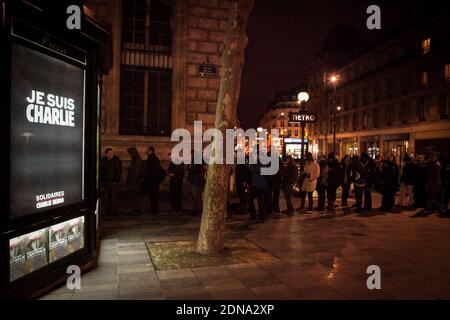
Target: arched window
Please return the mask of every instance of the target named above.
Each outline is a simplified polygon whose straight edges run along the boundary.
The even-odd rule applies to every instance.
[[[168,1],[160,0],[123,0],[122,5],[123,16],[122,21],[121,77],[120,124],[120,133],[126,135],[145,135],[166,136],[171,134],[172,80],[172,9]]]

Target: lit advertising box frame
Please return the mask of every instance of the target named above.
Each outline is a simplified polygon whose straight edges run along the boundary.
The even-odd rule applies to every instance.
[[[87,191],[86,184],[88,172],[86,169],[86,162],[89,156],[86,151],[88,141],[86,141],[86,120],[87,110],[86,106],[87,92],[87,76],[88,68],[86,64],[87,52],[63,41],[50,36],[44,32],[29,26],[18,20],[13,20],[13,22],[18,21],[17,25],[21,27],[15,28],[23,33],[17,35],[11,27],[10,45],[7,50],[11,50],[13,43],[15,43],[39,53],[43,54],[83,70],[83,81],[82,88],[83,94],[82,101],[82,142],[81,146],[82,150],[81,175],[81,198],[79,202],[49,209],[41,212],[37,212],[28,216],[13,218],[10,214],[10,199],[11,199],[9,187],[11,179],[8,174],[6,183],[8,190],[6,207],[8,214],[2,217],[2,230],[9,230],[18,228],[35,223],[43,226],[47,220],[61,220],[81,215],[88,211],[86,201]],[[27,38],[26,31],[33,30],[30,33],[32,37],[41,34],[47,39],[53,40],[61,49],[64,45],[68,49],[66,54],[47,48],[42,44]],[[8,122],[8,126],[5,130],[9,139],[12,125]],[[8,93],[12,88],[9,80],[9,86],[6,86],[7,98],[12,99]],[[11,69],[4,76],[10,80],[11,78]],[[68,54],[72,51],[77,53],[76,57],[72,57]],[[6,118],[10,119],[11,115],[11,109],[7,109],[9,110]],[[81,50],[85,56],[85,59],[80,59],[80,54]],[[11,146],[8,140],[4,142],[8,142],[8,149],[11,150]],[[11,99],[7,103],[12,109]],[[8,167],[11,168],[11,164],[8,160]],[[7,60],[12,61],[11,55]]]
[[[60,268],[72,260],[82,261],[86,260],[90,245],[90,217],[91,205],[86,200],[87,191],[93,187],[85,185],[95,183],[95,177],[89,179],[87,175],[92,174],[92,168],[86,171],[87,159],[92,157],[92,143],[86,139],[86,115],[96,114],[97,110],[86,112],[86,102],[88,98],[87,85],[88,72],[92,72],[85,63],[79,62],[72,58],[58,53],[28,39],[11,35],[7,39],[9,45],[0,50],[0,56],[4,62],[0,64],[1,80],[6,83],[0,91],[8,107],[6,116],[2,119],[2,140],[4,146],[11,150],[10,138],[11,134],[11,127],[10,120],[12,107],[10,94],[11,90],[11,63],[12,59],[11,54],[12,44],[15,43],[73,66],[83,69],[82,98],[83,117],[82,124],[82,146],[81,202],[59,207],[27,216],[11,219],[10,212],[10,169],[6,170],[1,176],[5,178],[1,184],[2,194],[2,206],[3,212],[8,213],[1,216],[1,236],[2,248],[6,249],[12,239],[49,228],[56,224],[65,222],[78,217],[83,217],[83,233],[84,245],[78,251],[72,252],[38,269],[15,280],[14,283],[25,283],[31,279],[39,279],[47,267]],[[10,262],[5,259],[0,268],[3,276],[2,282],[6,283],[6,279],[10,274],[10,266],[6,267],[6,262]],[[8,154],[7,165],[11,169],[11,160]],[[1,41],[5,41],[2,33]],[[90,132],[97,130],[91,128]],[[97,122],[97,114],[94,121]],[[91,150],[87,154],[86,149]]]
[[[52,286],[66,279],[66,267],[75,264],[86,270],[93,266],[98,248],[98,233],[95,214],[99,191],[96,185],[97,169],[96,140],[100,116],[97,98],[102,76],[108,73],[112,66],[111,44],[111,28],[100,23],[82,11],[82,30],[67,30],[65,22],[65,3],[74,4],[64,0],[57,4],[46,5],[47,2],[40,1],[33,5],[28,2],[16,1],[6,2],[6,10],[2,11],[4,19],[0,27],[0,93],[3,102],[6,106],[5,113],[0,119],[0,143],[4,149],[10,150],[11,66],[11,46],[13,41],[73,65],[79,65],[79,59],[73,59],[70,54],[62,55],[54,50],[53,44],[59,44],[69,49],[69,53],[83,52],[83,67],[85,71],[84,96],[85,101],[84,162],[84,202],[13,220],[9,218],[10,196],[10,174],[8,169],[0,171],[0,207],[3,213],[0,217],[0,244],[1,250],[0,277],[1,281],[0,298],[19,299],[37,298]],[[61,258],[45,266],[10,283],[9,256],[9,240],[82,216],[84,217],[84,248]],[[12,36],[13,24],[18,21],[34,30],[29,37],[19,38]],[[43,42],[39,44],[32,35],[38,33],[43,34],[54,43]],[[6,166],[10,167],[10,157],[6,155]]]

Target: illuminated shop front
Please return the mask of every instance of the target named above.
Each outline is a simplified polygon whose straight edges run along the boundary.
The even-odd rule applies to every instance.
[[[352,139],[348,140],[343,140],[343,155],[349,155],[352,157],[358,155],[359,155],[360,150],[359,149],[359,144],[357,140],[358,139]]]
[[[300,138],[284,138],[283,149],[283,157],[285,157],[289,155],[292,155],[294,159],[296,159],[300,160],[301,158],[302,143],[302,139]],[[305,153],[308,152],[308,148],[309,144],[308,139],[305,138],[303,144],[304,142],[304,147]]]
[[[383,136],[383,156],[385,159],[389,155],[394,155],[398,163],[399,163],[403,160],[404,156],[410,152],[409,147],[409,140],[410,138],[408,133],[404,134],[390,135]]]
[[[2,82],[8,84],[1,88],[6,104],[7,116],[2,118],[3,124],[2,144],[9,147],[9,168],[1,178],[2,190],[9,190],[2,195],[1,253],[1,296],[25,298],[35,297],[65,280],[67,267],[74,264],[84,271],[94,264],[97,249],[98,193],[98,130],[100,77],[109,69],[103,58],[105,54],[104,50],[110,33],[88,17],[83,17],[83,31],[69,31],[64,23],[60,28],[56,25],[62,20],[55,17],[58,11],[43,2],[37,1],[32,5],[18,0],[4,6],[5,25],[1,32],[1,69],[7,71],[0,74]]]
[[[379,140],[380,140],[379,136],[362,136],[364,137],[360,137],[361,148],[361,152],[365,152],[366,153],[373,159],[375,159],[375,157],[380,155],[380,144]]]

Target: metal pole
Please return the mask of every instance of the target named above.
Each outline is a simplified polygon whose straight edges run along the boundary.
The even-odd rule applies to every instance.
[[[336,83],[334,83],[333,103],[333,151],[335,155],[336,153]]]
[[[305,126],[306,126],[305,122],[302,121],[301,124],[301,128],[302,134],[301,132],[302,137],[301,146],[301,164],[300,171],[303,172],[304,170],[304,164],[305,152],[304,148],[305,130]]]

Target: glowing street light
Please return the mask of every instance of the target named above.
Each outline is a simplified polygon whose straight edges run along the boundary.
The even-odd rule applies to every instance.
[[[306,102],[309,100],[309,94],[305,92],[300,92],[298,95],[298,99],[299,103]]]

